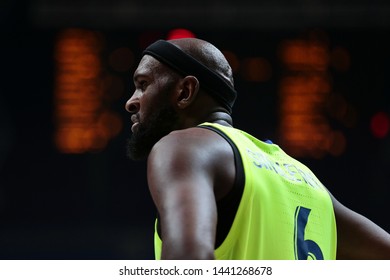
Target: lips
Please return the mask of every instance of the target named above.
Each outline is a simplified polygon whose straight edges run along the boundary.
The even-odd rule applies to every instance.
[[[133,124],[131,128],[131,130],[133,133],[137,130],[136,129],[139,125],[139,123],[137,122]]]
[[[133,122],[132,128],[131,126],[131,130],[133,133],[139,124],[139,121],[137,116],[136,115],[132,115],[131,117],[131,121]]]

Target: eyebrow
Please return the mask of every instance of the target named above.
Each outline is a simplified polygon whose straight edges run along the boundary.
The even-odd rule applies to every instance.
[[[135,82],[141,78],[143,77],[147,77],[148,76],[144,73],[137,71],[136,71],[133,76],[133,81]]]

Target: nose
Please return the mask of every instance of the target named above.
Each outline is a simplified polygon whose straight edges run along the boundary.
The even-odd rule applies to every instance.
[[[140,108],[140,106],[139,102],[137,98],[136,99],[134,94],[126,103],[125,106],[125,108],[128,112],[133,114],[138,112]]]

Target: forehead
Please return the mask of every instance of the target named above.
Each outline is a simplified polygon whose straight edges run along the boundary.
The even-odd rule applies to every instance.
[[[147,55],[144,55],[139,63],[137,68],[134,73],[134,77],[141,75],[150,75],[153,73],[154,73],[161,68],[161,63],[157,60],[151,56]]]

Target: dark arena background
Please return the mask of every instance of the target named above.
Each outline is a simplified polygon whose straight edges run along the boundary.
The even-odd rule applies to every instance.
[[[130,133],[131,121],[123,106],[133,91],[132,74],[139,60],[142,49],[157,39],[194,36],[211,42],[221,49],[231,63],[239,96],[233,114],[236,127],[246,130],[261,139],[270,139],[309,166],[340,201],[390,231],[390,62],[390,1],[305,1],[227,1],[215,0],[190,2],[176,1],[37,0],[25,1],[2,0],[0,5],[1,67],[0,102],[0,259],[152,259],[155,210],[148,192],[144,162],[131,162],[126,156],[126,140]]]

